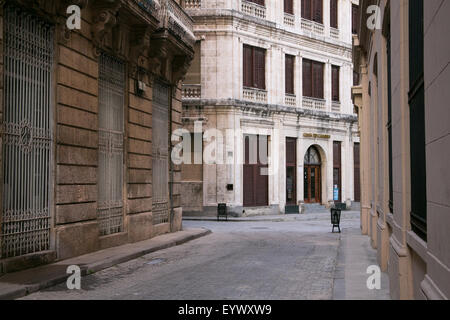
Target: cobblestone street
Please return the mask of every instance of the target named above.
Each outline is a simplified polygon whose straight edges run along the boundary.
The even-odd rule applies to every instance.
[[[359,229],[358,213],[349,213],[342,223],[343,234],[332,234],[330,225],[326,215],[312,215],[299,221],[277,222],[228,222],[184,221],[184,227],[203,227],[213,230],[212,234],[177,247],[159,251],[82,278],[82,291],[69,291],[64,284],[30,295],[26,299],[203,299],[255,299],[259,300],[282,299],[333,299],[333,293],[340,299],[345,297],[342,281],[337,292],[334,288],[341,237],[350,231]],[[362,277],[361,287],[365,287],[366,278]],[[363,266],[360,273],[365,274],[367,266]]]

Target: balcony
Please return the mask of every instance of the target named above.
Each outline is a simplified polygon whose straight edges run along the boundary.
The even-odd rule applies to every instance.
[[[318,99],[309,97],[303,97],[303,102],[302,104],[304,109],[308,109],[322,111],[326,111],[326,101],[322,99]]]
[[[295,95],[287,94],[286,93],[285,100],[285,105],[289,106],[296,107],[297,103],[296,102],[296,97]]]
[[[250,2],[243,0],[242,3],[241,7],[241,11],[245,13],[246,14],[262,19],[266,19],[266,8],[260,5]]]
[[[267,91],[253,88],[243,88],[243,99],[247,101],[250,101],[260,103],[267,103]]]
[[[325,29],[324,25],[310,20],[304,19],[302,17],[301,22],[301,29],[308,32],[320,35],[324,35],[325,31]]]
[[[330,27],[330,37],[336,40],[339,40],[340,38],[340,31],[337,29]]]
[[[198,85],[186,84],[182,86],[182,98],[185,99],[200,99],[201,97],[201,85]]]
[[[332,112],[340,113],[341,111],[341,103],[339,102],[333,101],[332,104]]]
[[[185,8],[188,9],[197,9],[201,8],[201,0],[185,0]]]
[[[160,11],[159,9],[161,20],[161,27],[167,29],[168,29],[178,37],[184,42],[191,46],[195,43],[196,38],[193,32],[193,22],[192,18],[188,15],[180,5],[173,0],[159,0],[161,7]],[[155,2],[152,0],[136,0],[134,1],[147,2]]]
[[[295,16],[291,14],[285,13],[284,14],[284,25],[290,26],[291,27],[295,27]]]

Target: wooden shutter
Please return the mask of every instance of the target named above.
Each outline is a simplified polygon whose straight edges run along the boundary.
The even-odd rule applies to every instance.
[[[336,101],[340,101],[339,88],[340,87],[339,78],[340,68],[337,66],[332,66],[332,100],[338,102]]]
[[[313,62],[313,92],[313,96],[314,98],[323,99],[324,97],[324,65],[321,63],[317,62]]]
[[[338,0],[330,0],[330,26],[337,29],[338,27]]]
[[[341,142],[338,142],[334,141],[333,144],[333,189],[335,185],[337,185],[339,189],[339,197],[338,201],[342,203],[342,187],[341,183],[342,165],[342,151]]]
[[[289,14],[293,14],[293,0],[284,0],[284,12]]]
[[[246,1],[250,2],[263,6],[265,6],[265,0],[248,0]]]
[[[359,73],[357,71],[353,71],[353,86],[358,86],[360,84]]]
[[[265,49],[257,48],[255,46],[254,51],[254,60],[255,64],[254,69],[254,87],[256,88],[265,90]]]
[[[355,202],[360,202],[361,200],[361,196],[360,175],[360,144],[355,142],[354,147],[354,197]]]
[[[286,55],[285,58],[285,83],[286,93],[289,94],[295,94],[294,89],[294,71],[295,57],[290,55]]]
[[[318,23],[323,23],[323,17],[322,19],[323,13],[323,0],[313,0],[313,21],[317,22]]]
[[[312,97],[312,62],[311,60],[303,59],[303,71],[302,75],[303,83],[303,96],[308,97]]]
[[[358,33],[359,25],[359,6],[355,5],[352,5],[352,32],[353,34],[357,34]]]
[[[244,44],[243,51],[243,83],[244,87],[253,87],[254,82],[253,79],[253,61],[252,57],[253,55],[252,51],[252,47],[245,45]]]
[[[311,15],[312,7],[312,1],[314,0],[302,0],[302,18],[310,20],[312,19]]]

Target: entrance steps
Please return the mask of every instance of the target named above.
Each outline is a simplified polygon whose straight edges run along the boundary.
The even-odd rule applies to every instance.
[[[316,213],[320,213],[329,212],[329,208],[328,210],[324,205],[318,204],[304,204],[305,212],[305,214]]]

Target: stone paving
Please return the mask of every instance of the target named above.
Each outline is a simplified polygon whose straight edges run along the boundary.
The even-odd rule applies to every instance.
[[[204,300],[217,299],[221,300],[234,299],[242,300],[253,299],[259,300],[308,299],[333,299],[336,294],[334,287],[336,268],[341,240],[341,234],[332,234],[329,221],[312,216],[310,220],[279,222],[240,222],[184,221],[185,227],[204,227],[212,230],[212,234],[179,246],[159,251],[82,278],[82,291],[70,291],[62,284],[25,297],[25,299],[160,299]],[[359,229],[359,214],[346,214],[342,224],[343,229],[355,230]]]

